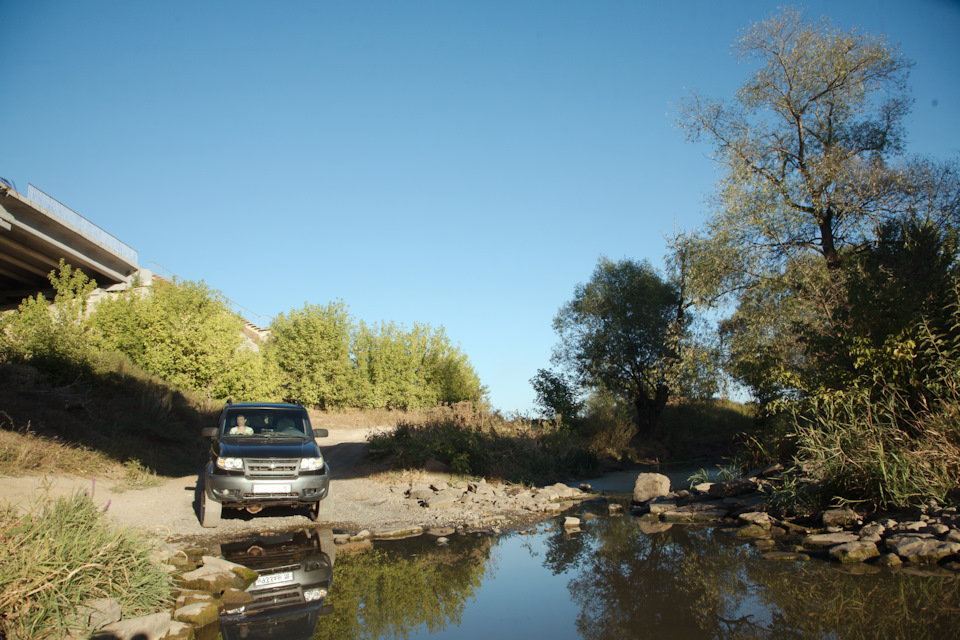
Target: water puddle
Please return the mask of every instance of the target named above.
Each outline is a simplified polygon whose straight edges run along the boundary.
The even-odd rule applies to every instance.
[[[256,590],[257,607],[248,608],[239,619],[221,621],[223,638],[484,638],[724,638],[951,638],[960,624],[960,582],[954,577],[859,566],[853,569],[820,561],[780,563],[763,560],[754,547],[733,540],[716,528],[680,525],[654,530],[631,516],[610,516],[596,508],[597,518],[584,518],[579,531],[564,530],[562,517],[528,530],[500,535],[477,533],[453,535],[444,546],[428,535],[400,541],[376,541],[371,550],[336,555],[328,531],[292,533],[284,542],[266,536],[221,545],[224,556],[268,576]],[[322,597],[308,602],[305,595],[313,589]]]

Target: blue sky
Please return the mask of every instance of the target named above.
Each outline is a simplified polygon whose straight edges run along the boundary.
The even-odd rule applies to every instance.
[[[700,225],[710,213],[704,201],[718,176],[707,146],[688,144],[675,124],[677,103],[693,89],[713,97],[730,97],[749,72],[729,54],[739,31],[775,11],[778,2],[701,0],[682,2],[608,1],[168,2],[0,1],[0,60],[4,73],[0,174],[25,195],[30,182],[138,250],[141,266],[153,262],[187,280],[202,280],[235,302],[265,317],[342,298],[356,319],[442,326],[469,356],[497,409],[529,412],[534,397],[528,379],[548,363],[555,339],[550,320],[602,256],[663,261],[666,234]],[[837,26],[884,34],[917,63],[910,80],[916,102],[908,123],[910,151],[948,159],[960,151],[960,6],[957,0],[799,2],[812,19],[827,14]]]

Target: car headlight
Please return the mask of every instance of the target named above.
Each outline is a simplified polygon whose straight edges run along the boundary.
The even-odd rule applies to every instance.
[[[322,468],[324,463],[322,457],[314,457],[310,458],[302,458],[300,462],[300,470],[305,471],[311,471],[318,470]]]
[[[218,457],[216,463],[219,468],[230,471],[239,470],[243,470],[243,462],[242,458],[222,457]]]
[[[303,595],[305,600],[308,601],[321,600],[325,598],[327,594],[327,590],[323,588],[316,588],[304,591]]]

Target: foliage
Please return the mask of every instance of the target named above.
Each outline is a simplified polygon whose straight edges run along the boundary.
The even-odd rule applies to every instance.
[[[154,612],[168,605],[171,584],[168,574],[151,560],[152,545],[131,529],[117,529],[106,521],[105,516],[85,494],[76,494],[71,497],[36,500],[25,514],[12,506],[0,505],[0,546],[6,550],[0,557],[0,636],[12,639],[63,636],[70,626],[83,633],[93,631],[75,618],[77,608],[91,599],[112,598],[118,602],[125,618]]]
[[[417,323],[409,330],[395,324],[383,322],[377,327],[371,327],[362,322],[355,331],[352,343],[352,353],[357,369],[357,383],[351,405],[363,408],[412,409],[434,406],[440,403],[453,403],[481,400],[483,389],[465,354],[450,344],[443,328],[436,329]]]
[[[654,435],[663,448],[663,459],[673,461],[688,460],[694,458],[715,458],[728,457],[735,451],[742,440],[751,437],[756,430],[755,413],[756,406],[717,398],[707,399],[690,399],[684,398],[669,402]]]
[[[625,260],[616,262],[601,258],[589,282],[576,287],[573,299],[560,308],[553,323],[561,341],[555,350],[554,361],[572,373],[581,385],[614,393],[631,402],[636,410],[638,428],[650,433],[669,396],[668,378],[671,364],[678,356],[676,348],[677,325],[682,319],[679,296],[674,286],[664,281],[648,262]]]
[[[16,312],[4,316],[0,321],[0,362],[29,362],[49,370],[61,370],[65,368],[75,372],[84,365],[88,344],[89,325],[86,318],[87,302],[90,294],[96,287],[95,281],[91,281],[81,270],[72,268],[61,259],[58,269],[47,275],[56,293],[52,306],[41,293],[22,302]]]
[[[753,71],[731,102],[713,101],[694,94],[682,104],[680,120],[691,140],[706,140],[714,145],[717,159],[726,172],[717,190],[717,212],[702,232],[687,235],[680,243],[689,259],[689,297],[704,305],[725,301],[739,305],[728,327],[734,373],[757,390],[759,400],[788,396],[792,388],[817,384],[804,378],[816,374],[822,363],[805,350],[806,342],[822,334],[836,338],[841,331],[849,266],[884,239],[878,231],[911,216],[934,228],[956,229],[960,205],[957,163],[901,157],[909,101],[906,82],[911,63],[880,37],[836,30],[826,21],[809,23],[796,11],[788,8],[747,30],[735,49],[741,61],[753,64]]]
[[[369,552],[338,555],[335,571],[335,583],[327,602],[333,605],[333,613],[320,619],[318,626],[319,637],[356,638],[408,638],[422,627],[434,634],[459,626],[466,604],[477,593],[487,568],[493,538],[486,538],[461,550],[452,546],[423,549],[416,553],[403,553],[400,549],[380,548]]]
[[[441,404],[481,400],[485,391],[465,354],[450,343],[443,328],[433,329],[428,325],[416,324],[409,331],[404,326],[385,322],[373,327],[361,322],[355,326],[344,302],[338,301],[324,306],[312,305],[278,316],[271,326],[272,338],[267,347],[268,358],[278,364],[283,373],[286,395],[306,405],[326,410],[339,410],[347,408],[374,409],[417,409]]]
[[[583,409],[584,403],[578,399],[578,393],[575,382],[569,375],[548,370],[539,369],[537,373],[530,381],[536,394],[535,404],[541,409],[542,415],[549,419],[564,418],[568,420],[577,418]]]
[[[100,346],[121,352],[142,368],[178,386],[202,392],[209,397],[241,396],[249,400],[270,399],[276,395],[277,371],[257,361],[257,357],[245,349],[241,330],[242,320],[230,311],[222,295],[201,282],[171,282],[157,279],[146,295],[135,289],[131,289],[114,298],[104,300],[99,303],[93,316],[93,322]]]
[[[334,301],[324,306],[309,304],[274,318],[270,328],[272,339],[268,344],[267,355],[278,364],[283,376],[283,384],[289,396],[297,399],[305,405],[327,409],[347,406],[356,373],[350,359],[351,318],[343,301]]]
[[[12,419],[5,411],[0,411],[0,475],[13,476],[36,472],[80,475],[84,475],[95,470],[103,470],[109,468],[111,461],[107,455],[82,445],[69,445],[61,441],[41,437],[27,425],[25,428],[17,428]]]
[[[886,367],[880,359],[872,358],[869,363],[860,355],[864,348],[877,353],[891,337],[914,333],[918,325],[926,323],[933,332],[950,332],[951,318],[950,308],[959,274],[957,229],[938,229],[929,222],[911,216],[902,221],[890,222],[880,228],[874,245],[846,265],[844,271],[842,304],[833,313],[833,330],[826,333],[801,333],[810,359],[818,363],[814,374],[806,376],[807,389],[828,388],[841,389],[857,383],[865,365]]]
[[[123,356],[110,353],[86,361],[86,373],[66,384],[59,382],[59,376],[26,364],[0,364],[0,439],[0,464],[5,474],[16,475],[27,472],[105,476],[135,486],[142,486],[140,480],[127,472],[135,465],[141,465],[145,472],[177,477],[195,472],[202,450],[196,436],[200,428],[215,419],[217,409],[197,394],[171,388],[169,384],[142,371]]]
[[[591,450],[589,441],[572,433],[570,429],[557,422],[533,423],[519,418],[510,421],[467,402],[450,407],[439,407],[421,415],[418,420],[401,421],[394,429],[376,436],[371,440],[371,448],[381,451],[389,457],[395,469],[422,469],[429,459],[439,460],[462,474],[514,482],[541,484],[555,482],[568,475],[591,475],[599,469],[599,460]]]
[[[795,412],[796,420],[799,464],[813,480],[821,483],[827,493],[880,508],[919,505],[932,498],[942,503],[955,499],[960,480],[960,312],[960,289],[958,285],[951,304],[952,320],[947,332],[934,331],[929,323],[922,323],[916,330],[889,337],[878,347],[862,343],[850,353],[864,373],[846,389],[837,391],[824,390]]]
[[[590,442],[591,449],[599,454],[617,459],[624,457],[627,452],[629,443],[636,433],[636,424],[631,404],[622,400],[617,396],[600,390],[594,390],[586,398],[581,420],[573,422],[574,428]]]

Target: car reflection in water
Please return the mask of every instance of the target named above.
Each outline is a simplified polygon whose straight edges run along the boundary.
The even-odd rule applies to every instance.
[[[221,552],[225,559],[256,571],[260,578],[246,590],[253,598],[253,602],[242,607],[220,611],[220,627],[223,640],[266,638],[310,638],[314,633],[319,617],[332,612],[333,607],[324,603],[332,583],[335,549],[331,530],[303,530],[293,532],[263,534],[237,541],[221,544]]]

